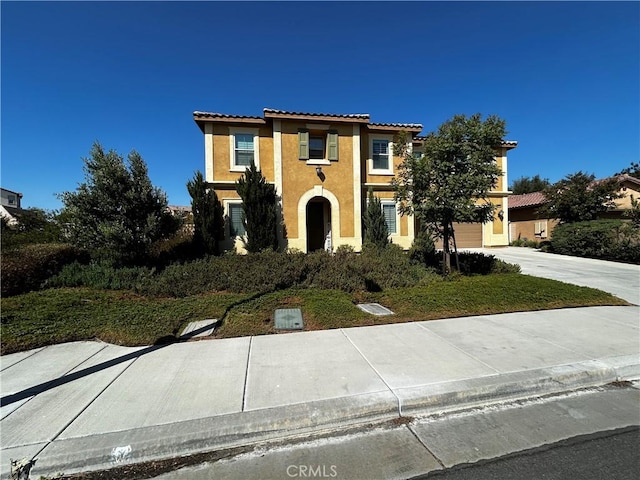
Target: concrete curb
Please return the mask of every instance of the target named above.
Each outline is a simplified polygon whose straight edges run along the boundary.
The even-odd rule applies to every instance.
[[[170,458],[272,441],[390,420],[405,415],[417,416],[455,411],[490,404],[561,393],[582,388],[598,386],[616,381],[640,378],[640,358],[636,354],[541,369],[509,373],[465,380],[432,384],[271,408],[247,411],[175,423],[72,438],[59,438],[46,447],[39,458],[33,471],[35,475],[50,475],[60,471],[69,474]]]

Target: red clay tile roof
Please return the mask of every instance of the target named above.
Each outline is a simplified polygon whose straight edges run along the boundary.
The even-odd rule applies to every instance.
[[[303,112],[298,112],[281,110],[268,108],[263,109],[265,119],[266,118],[299,118],[301,119],[308,118],[316,120],[323,120],[340,119],[353,122],[369,121],[369,114],[335,114],[325,113]]]
[[[517,195],[508,195],[508,201],[509,209],[523,208],[528,207],[536,206],[540,206],[547,202],[543,192],[534,192],[532,193]]]
[[[412,123],[379,123],[371,122],[368,126],[375,127],[386,127],[399,128],[418,129],[422,130],[423,126],[422,124]]]
[[[193,113],[194,117],[201,118],[210,118],[233,119],[248,119],[263,120],[263,118],[261,117],[254,116],[234,115],[210,112],[194,111]]]
[[[632,183],[636,185],[640,186],[640,179],[631,176],[627,174],[617,175],[617,179],[619,183],[628,182]]]

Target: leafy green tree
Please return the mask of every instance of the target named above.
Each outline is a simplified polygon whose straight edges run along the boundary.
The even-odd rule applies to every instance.
[[[170,236],[176,232],[180,225],[178,221],[168,212],[166,195],[160,189],[153,186],[148,176],[147,165],[137,152],[131,151],[126,162],[123,157],[113,150],[106,152],[97,141],[91,149],[90,157],[84,159],[85,182],[80,184],[75,192],[64,192],[58,196],[65,205],[61,213],[66,220],[65,233],[72,243],[91,252],[92,256],[105,259],[117,264],[136,263],[143,261],[148,257],[149,248],[153,242]]]
[[[616,178],[595,181],[595,175],[579,172],[568,175],[563,179],[544,190],[547,202],[540,210],[541,214],[557,219],[562,223],[570,223],[597,219],[599,214],[615,208],[615,199],[622,197],[618,192],[618,182]]]
[[[373,193],[372,189],[369,189],[368,194],[368,201],[364,215],[364,242],[370,244],[374,245],[379,248],[386,248],[389,244],[389,234],[382,208],[381,201]]]
[[[246,169],[245,173],[236,183],[236,190],[242,199],[243,221],[246,233],[245,247],[248,252],[253,253],[268,249],[278,250],[277,229],[277,197],[274,185],[267,183],[266,179],[253,163]]]
[[[223,208],[216,194],[213,190],[208,188],[201,171],[196,171],[194,178],[187,183],[187,188],[192,200],[191,204],[193,217],[194,229],[193,246],[201,253],[218,255],[219,251],[219,240],[223,234],[224,224]]]
[[[632,223],[636,228],[640,228],[640,200],[635,199],[633,195],[630,195],[631,208],[625,211],[624,214],[625,217],[630,219]]]
[[[533,177],[524,176],[514,180],[512,184],[509,189],[513,192],[514,195],[518,195],[530,193],[539,192],[550,186],[550,181],[546,178],[541,178],[538,174]]]
[[[619,175],[626,174],[635,178],[636,178],[640,179],[640,163],[638,162],[631,162],[630,166],[617,173],[616,175]]]
[[[468,117],[458,114],[440,126],[437,131],[429,133],[424,142],[422,157],[409,153],[408,146],[409,142],[406,133],[401,134],[395,143],[395,153],[404,157],[404,162],[400,165],[398,177],[392,181],[395,189],[395,196],[399,203],[399,211],[403,214],[415,214],[425,229],[437,238],[443,238],[443,270],[450,271],[451,242],[455,245],[453,222],[485,222],[491,221],[495,207],[488,199],[488,193],[496,185],[501,173],[495,161],[496,148],[500,146],[506,133],[504,121],[496,116],[489,116],[484,122],[479,113]]]
[[[2,232],[1,236],[2,248],[10,248],[28,244],[61,242],[62,238],[60,227],[56,217],[56,212],[52,211],[47,211],[37,208],[22,209],[17,215],[17,223],[10,226],[4,217],[2,219]]]

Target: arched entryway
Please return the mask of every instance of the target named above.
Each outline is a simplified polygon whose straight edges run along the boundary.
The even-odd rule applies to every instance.
[[[325,249],[331,250],[331,228],[331,204],[325,197],[317,196],[310,199],[306,206],[306,224],[307,252]]]

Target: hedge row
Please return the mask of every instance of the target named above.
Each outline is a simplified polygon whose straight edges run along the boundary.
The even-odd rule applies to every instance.
[[[50,287],[69,287],[84,286],[106,289],[128,289],[144,295],[168,297],[183,297],[189,295],[223,291],[243,293],[269,292],[290,287],[336,289],[348,292],[363,291],[379,291],[389,288],[421,285],[439,279],[438,273],[432,268],[414,261],[397,246],[392,245],[385,249],[365,248],[360,255],[346,249],[340,249],[333,255],[321,251],[308,254],[298,253],[281,253],[270,251],[247,255],[228,254],[220,257],[210,257],[182,264],[173,264],[161,271],[142,267],[121,269],[115,269],[106,264],[93,263],[89,265],[73,264],[64,268],[62,272],[47,282]],[[519,272],[519,267],[501,262],[493,257],[477,254],[461,254],[460,260],[463,272],[467,274],[508,273]]]
[[[1,293],[3,297],[40,289],[45,281],[62,270],[64,266],[73,262],[78,264],[89,261],[88,253],[66,244],[34,244],[22,246],[18,249],[3,251],[1,255]]]
[[[592,221],[561,224],[554,228],[550,244],[550,250],[554,253],[600,259],[626,262],[640,264],[640,230],[631,223],[618,220],[596,220]]]

